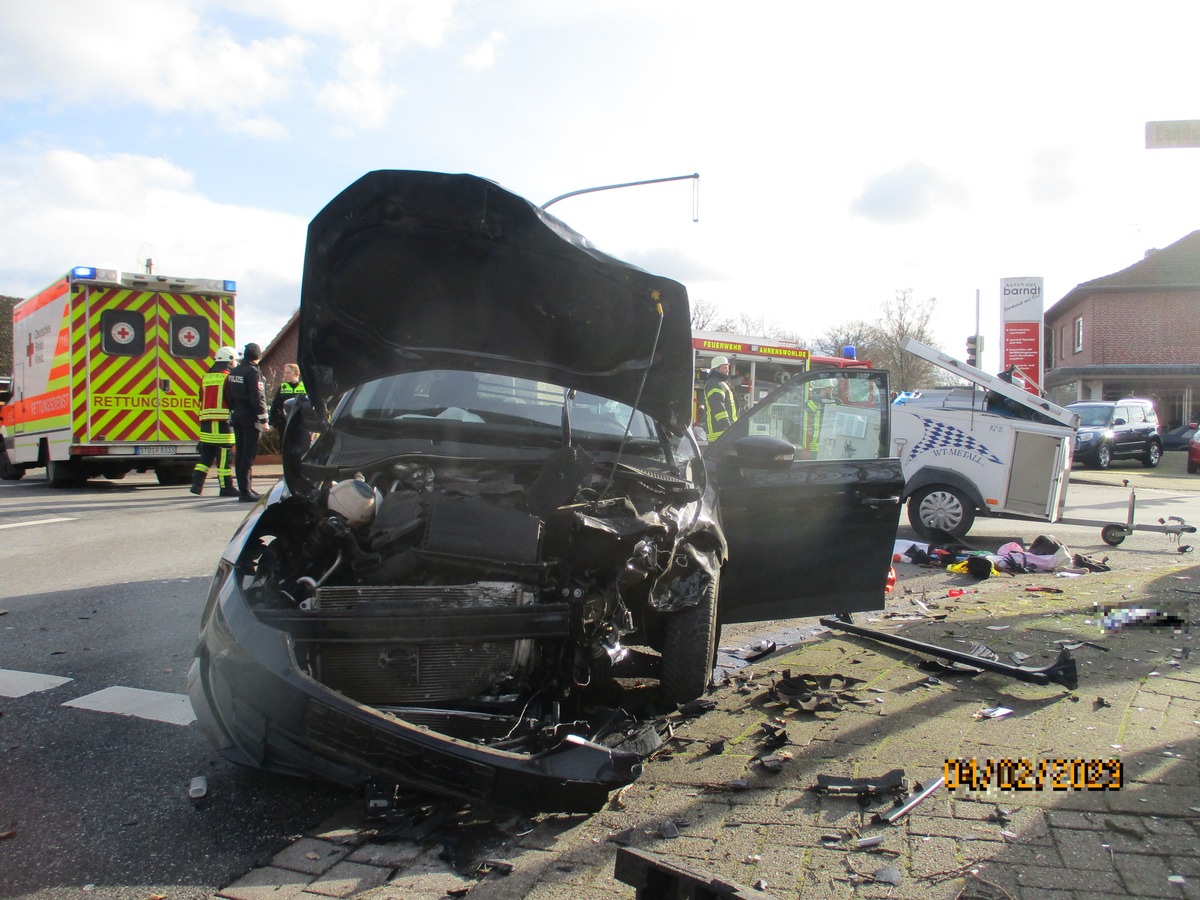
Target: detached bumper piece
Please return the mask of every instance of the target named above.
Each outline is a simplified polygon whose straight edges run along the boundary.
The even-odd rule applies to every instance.
[[[1041,668],[1012,665],[993,659],[855,625],[835,616],[822,618],[820,623],[830,628],[848,632],[863,637],[984,670],[1006,675],[1025,682],[1042,685],[1057,683],[1073,691],[1078,685],[1078,676],[1076,664],[1068,649],[1063,648],[1054,662]]]
[[[575,736],[567,736],[561,744],[540,754],[524,756],[439,737],[431,732],[411,733],[417,729],[397,723],[396,729],[380,728],[311,698],[306,707],[303,736],[306,744],[321,755],[354,764],[375,777],[417,790],[429,791],[473,802],[540,811],[593,812],[604,806],[610,792],[635,780],[641,773],[641,759],[635,754],[615,751]]]

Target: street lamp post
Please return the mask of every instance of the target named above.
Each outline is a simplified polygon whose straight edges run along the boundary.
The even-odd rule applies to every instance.
[[[541,209],[546,210],[550,205],[567,198],[588,193],[637,186],[689,179],[693,180],[693,222],[698,222],[698,182],[700,177],[698,173],[693,173],[688,175],[675,176],[600,186],[576,190],[562,194],[542,204]]]

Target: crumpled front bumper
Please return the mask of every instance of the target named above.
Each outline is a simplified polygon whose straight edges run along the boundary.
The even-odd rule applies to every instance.
[[[613,750],[572,735],[542,753],[527,755],[497,750],[437,733],[358,703],[312,679],[297,666],[288,634],[260,622],[246,603],[231,565],[220,568],[188,679],[188,692],[200,725],[218,751],[233,762],[291,775],[319,777],[354,787],[374,779],[480,804],[494,804],[527,811],[590,812],[602,807],[611,791],[637,779],[642,763],[636,754]]]

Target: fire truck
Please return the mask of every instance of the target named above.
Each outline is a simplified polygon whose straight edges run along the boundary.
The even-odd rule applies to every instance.
[[[10,385],[0,387],[0,478],[18,480],[30,469],[43,467],[48,483],[60,487],[78,484],[91,477],[122,478],[131,471],[154,471],[160,484],[175,484],[187,478],[198,459],[198,387],[218,347],[234,344],[235,281],[124,273],[113,270],[80,265],[13,308],[13,371]]]
[[[871,368],[871,362],[855,358],[852,348],[846,348],[846,355],[838,357],[816,355],[793,341],[717,332],[694,331],[692,336],[694,381],[693,418],[696,423],[704,422],[704,381],[714,356],[724,356],[730,360],[730,380],[741,409],[749,408],[762,399],[772,390],[796,374],[819,369],[846,368]]]

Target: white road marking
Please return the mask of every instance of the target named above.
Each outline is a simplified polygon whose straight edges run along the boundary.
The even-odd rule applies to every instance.
[[[113,686],[68,702],[64,706],[131,716],[185,726],[196,720],[187,695],[145,690],[118,686]]]
[[[49,690],[71,681],[71,678],[5,669],[0,669],[0,696],[15,698],[24,696],[31,693]]]
[[[0,529],[4,529],[29,526],[49,524],[61,522],[75,521],[78,517],[56,517],[52,518],[30,520],[0,525]]]

